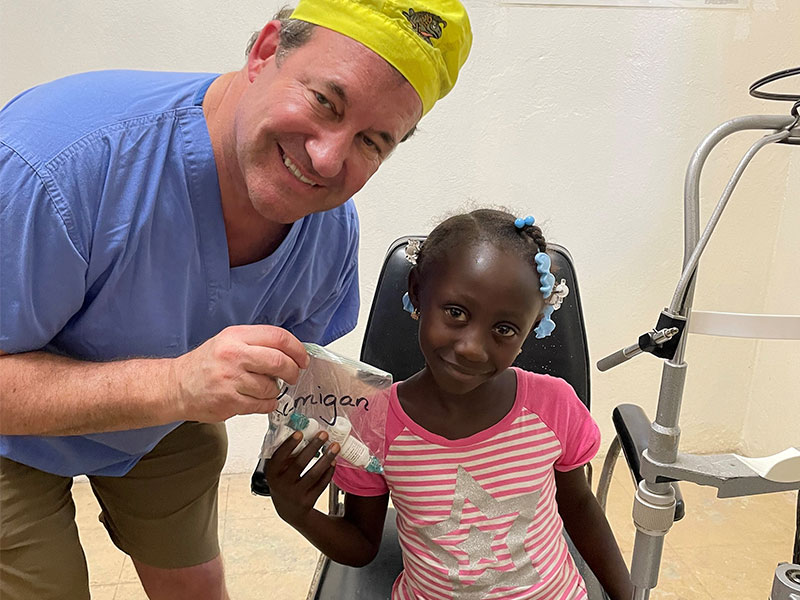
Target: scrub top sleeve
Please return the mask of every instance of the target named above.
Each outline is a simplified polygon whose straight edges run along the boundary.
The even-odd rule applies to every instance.
[[[58,333],[83,304],[86,291],[87,260],[79,250],[76,242],[74,217],[54,182],[38,172],[16,152],[4,144],[0,144],[0,282],[0,350],[7,353],[16,353],[41,349]]]

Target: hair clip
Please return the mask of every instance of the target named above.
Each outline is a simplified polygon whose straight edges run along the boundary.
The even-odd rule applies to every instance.
[[[551,294],[545,301],[545,305],[542,319],[534,330],[536,339],[541,339],[552,334],[556,326],[555,322],[552,319],[553,312],[559,310],[564,300],[569,293],[569,289],[564,278],[553,289]]]
[[[569,289],[564,279],[561,280],[553,289],[551,296],[546,299],[546,304],[554,307],[554,310],[559,310],[563,301],[569,295]]]
[[[556,326],[554,322],[551,318],[552,314],[555,309],[555,305],[545,305],[543,312],[543,317],[540,322],[534,330],[536,339],[541,339],[547,337],[552,333]]]
[[[402,301],[403,309],[409,313],[412,319],[418,320],[419,316],[419,311],[414,306],[410,299],[408,292],[407,292],[402,296]]]
[[[544,252],[538,252],[535,256],[535,261],[537,268],[537,270],[540,274],[540,289],[545,299],[549,298],[552,292],[555,282],[555,278],[550,271],[551,263],[550,256]]]
[[[422,240],[418,239],[410,239],[407,243],[405,249],[405,259],[410,263],[416,266],[418,257],[422,244]]]
[[[532,226],[535,222],[534,217],[529,215],[524,218],[519,218],[515,219],[514,224],[517,229],[522,229],[526,226]]]

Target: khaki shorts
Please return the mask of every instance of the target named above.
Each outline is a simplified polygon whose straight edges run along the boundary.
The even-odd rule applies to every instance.
[[[142,563],[161,568],[180,568],[204,563],[220,555],[217,531],[217,504],[219,477],[227,453],[227,438],[224,424],[184,423],[168,435],[124,477],[90,477],[91,486],[102,510],[99,517],[116,547]],[[89,599],[89,589],[86,562],[75,523],[75,507],[71,496],[72,478],[49,474],[0,457],[0,597],[4,600]]]

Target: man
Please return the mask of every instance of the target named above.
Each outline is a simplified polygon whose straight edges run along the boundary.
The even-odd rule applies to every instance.
[[[300,341],[328,343],[354,328],[358,307],[357,255],[358,225],[352,197],[435,103],[451,89],[472,43],[468,18],[458,0],[424,0],[406,8],[364,0],[301,0],[289,21],[272,20],[257,34],[242,70],[221,75],[129,72],[102,72],[72,76],[22,93],[0,112],[0,277],[0,519],[0,589],[4,598],[89,598],[86,565],[77,535],[70,489],[73,475],[87,474],[102,508],[101,518],[113,542],[131,557],[149,598],[227,598],[216,529],[218,480],[227,449],[223,421],[236,414],[265,413],[276,408],[277,377],[292,383],[308,360]]]

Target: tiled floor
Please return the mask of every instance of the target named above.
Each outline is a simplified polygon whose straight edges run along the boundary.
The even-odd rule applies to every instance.
[[[777,563],[791,559],[794,532],[796,493],[787,493],[722,500],[716,499],[714,489],[685,484],[682,489],[687,505],[687,516],[675,525],[666,538],[659,585],[650,596],[655,600],[708,600],[722,598],[765,600],[769,597],[773,573]],[[250,495],[248,474],[223,476],[220,492],[220,532],[231,600],[304,600],[314,569],[317,552],[276,516],[269,499]],[[98,509],[87,483],[75,483],[74,490],[79,526],[89,565],[93,600],[146,600],[130,560],[111,544],[96,517]],[[620,467],[615,474],[609,496],[608,515],[626,560],[630,561],[635,531],[630,518],[633,487],[628,475]]]

